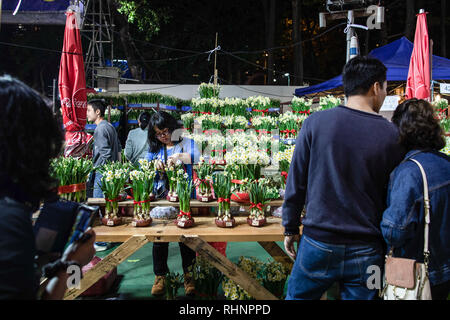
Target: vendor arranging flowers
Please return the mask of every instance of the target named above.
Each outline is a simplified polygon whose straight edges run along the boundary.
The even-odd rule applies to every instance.
[[[155,176],[154,191],[156,198],[165,198],[169,188],[165,174],[165,167],[180,160],[185,167],[189,180],[192,180],[192,164],[196,162],[200,155],[194,140],[181,136],[181,132],[176,130],[182,128],[182,125],[171,115],[164,111],[160,111],[152,114],[149,125],[149,143],[150,149],[147,155],[147,160],[158,160],[156,167],[159,173]],[[161,295],[165,293],[165,276],[169,272],[167,264],[168,252],[168,242],[153,242],[153,269],[156,276],[152,291],[152,295]],[[186,272],[189,272],[189,267],[193,264],[196,253],[180,242],[179,244],[183,267],[185,273],[184,282],[185,293],[188,295],[193,293],[195,289],[194,280],[190,277],[186,276]]]

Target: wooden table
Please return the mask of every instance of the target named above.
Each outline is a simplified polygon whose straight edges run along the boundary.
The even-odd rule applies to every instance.
[[[96,241],[115,242],[124,242],[85,274],[80,284],[80,289],[71,289],[67,291],[65,296],[66,300],[74,299],[148,242],[182,242],[205,258],[215,267],[228,277],[238,284],[252,296],[257,299],[269,300],[278,299],[254,279],[221,254],[207,242],[225,241],[230,242],[248,242],[257,241],[275,260],[284,264],[291,270],[293,264],[292,260],[274,241],[284,241],[283,230],[280,218],[272,217],[267,217],[267,224],[262,227],[251,227],[246,222],[246,216],[235,217],[237,223],[234,228],[220,228],[215,225],[213,217],[195,217],[195,226],[186,229],[177,227],[172,220],[154,219],[151,226],[142,228],[131,227],[131,218],[126,218],[123,225],[112,227],[98,225],[94,227],[96,234]],[[216,206],[216,202],[207,203],[191,200],[191,206]],[[104,205],[104,199],[88,199],[88,205]],[[157,205],[167,205],[176,206],[176,203],[160,200],[151,203]],[[119,206],[132,206],[132,201],[119,202]],[[278,200],[270,205],[282,205],[282,200]],[[239,203],[234,203],[233,206],[243,206]]]

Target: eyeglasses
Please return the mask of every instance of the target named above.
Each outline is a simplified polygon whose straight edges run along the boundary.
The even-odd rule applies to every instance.
[[[165,129],[165,130],[161,132],[156,134],[155,136],[158,138],[161,138],[166,136],[170,133],[168,129]]]

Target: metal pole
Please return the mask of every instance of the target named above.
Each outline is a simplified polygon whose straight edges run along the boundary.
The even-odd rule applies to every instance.
[[[346,36],[347,46],[346,57],[346,61],[347,63],[350,59],[350,46],[351,38],[353,34],[353,29],[352,27],[348,27],[347,33]],[[347,25],[352,24],[353,24],[354,20],[354,17],[353,10],[349,10],[348,13]]]
[[[53,79],[53,112],[55,115],[56,111],[56,79]]]

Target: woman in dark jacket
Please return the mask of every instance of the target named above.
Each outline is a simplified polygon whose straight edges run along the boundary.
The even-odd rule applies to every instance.
[[[7,299],[38,299],[38,291],[40,271],[36,266],[35,256],[37,254],[31,216],[39,208],[40,201],[56,196],[50,190],[58,184],[49,174],[49,168],[50,160],[59,155],[62,150],[63,136],[59,125],[41,97],[34,91],[23,83],[8,76],[0,76],[0,83],[0,269],[0,300]],[[62,299],[67,288],[68,273],[66,271],[68,265],[73,263],[83,266],[91,260],[95,252],[93,245],[95,240],[95,232],[90,229],[91,239],[83,243],[76,243],[67,248],[62,258],[55,264],[46,289],[41,298],[46,299]]]
[[[445,146],[442,129],[434,115],[433,107],[426,100],[410,99],[399,105],[395,111],[392,120],[399,130],[400,143],[408,150],[404,160],[391,174],[387,200],[387,208],[384,212],[381,224],[382,233],[389,249],[393,248],[394,257],[401,257],[413,259],[423,262],[424,234],[424,222],[423,179],[419,168],[411,159],[417,160],[423,167],[427,176],[431,209],[431,218],[429,234],[429,249],[430,253],[428,267],[432,298],[437,300],[446,299],[450,292],[450,158],[439,151]]]

